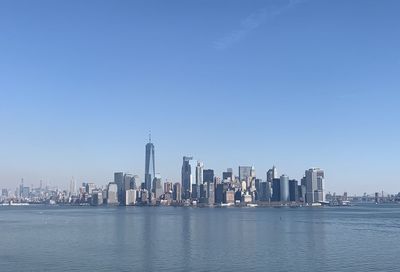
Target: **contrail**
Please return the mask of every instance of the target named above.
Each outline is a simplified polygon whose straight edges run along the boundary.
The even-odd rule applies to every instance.
[[[290,0],[287,4],[279,8],[272,9],[263,8],[251,14],[242,20],[240,24],[239,28],[229,33],[213,43],[213,48],[220,50],[226,49],[228,47],[244,38],[247,34],[260,26],[264,23],[269,19],[273,19],[289,9],[293,8],[299,4],[304,2],[307,0]]]

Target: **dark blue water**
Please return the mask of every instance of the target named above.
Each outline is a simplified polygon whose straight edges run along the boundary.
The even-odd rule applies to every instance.
[[[81,207],[0,207],[0,271],[194,271],[396,271],[400,271],[400,205],[329,208],[219,208],[127,207],[103,208]]]

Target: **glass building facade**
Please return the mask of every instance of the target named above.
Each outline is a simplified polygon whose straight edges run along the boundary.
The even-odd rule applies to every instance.
[[[146,146],[145,151],[145,188],[149,193],[149,195],[152,191],[152,184],[155,177],[155,152],[153,143],[151,143],[151,138],[150,136],[149,142]]]

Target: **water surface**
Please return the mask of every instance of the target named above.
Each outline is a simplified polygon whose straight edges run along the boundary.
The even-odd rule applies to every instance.
[[[400,271],[400,205],[379,206],[370,206],[309,208],[192,208],[158,207],[116,207],[106,208],[84,207],[48,207],[44,206],[14,207],[0,207],[0,271],[206,271],[390,271]]]

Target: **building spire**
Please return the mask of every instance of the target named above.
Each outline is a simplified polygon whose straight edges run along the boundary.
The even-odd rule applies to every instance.
[[[151,129],[149,132],[149,143],[151,143]]]

